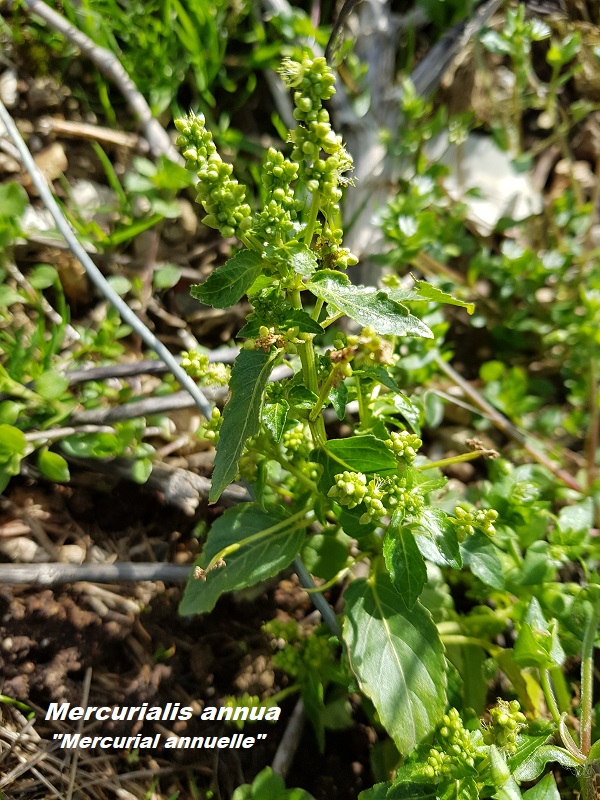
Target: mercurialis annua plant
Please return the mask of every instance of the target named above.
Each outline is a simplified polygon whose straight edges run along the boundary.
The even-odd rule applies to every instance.
[[[295,125],[281,151],[271,146],[264,154],[257,193],[238,182],[232,165],[221,159],[203,115],[191,115],[177,121],[179,147],[196,178],[205,223],[242,246],[191,293],[203,304],[224,309],[247,297],[251,309],[238,335],[241,347],[229,378],[229,398],[222,413],[216,412],[200,431],[216,448],[209,501],[216,502],[238,476],[249,482],[255,500],[230,507],[214,522],[196,569],[202,580],[190,580],[182,604],[182,613],[208,613],[222,593],[242,589],[275,574],[300,555],[311,573],[329,585],[346,579],[343,631],[347,664],[400,752],[407,754],[438,730],[442,739],[429,754],[428,781],[470,773],[477,767],[468,736],[446,701],[448,663],[438,628],[422,599],[431,566],[457,570],[465,564],[483,576],[501,570],[494,533],[502,521],[495,509],[460,497],[444,503],[446,480],[439,468],[453,461],[431,462],[421,453],[423,406],[408,399],[398,384],[403,347],[408,337],[433,338],[432,332],[410,308],[414,302],[421,311],[424,300],[473,307],[420,280],[385,288],[354,285],[346,274],[358,260],[344,245],[340,206],[345,190],[352,191],[352,159],[332,125],[326,105],[335,92],[335,79],[325,60],[305,52],[299,59],[284,59],[279,74],[293,95]],[[327,679],[321,674],[315,684],[299,681],[298,692],[317,692],[319,703],[307,696],[305,706],[318,716]],[[183,359],[190,373],[201,380],[208,361],[188,352]],[[366,577],[354,577],[353,566],[361,560],[366,566]],[[315,730],[322,731],[322,720],[312,719]],[[477,452],[455,457],[469,461]],[[495,732],[495,742],[510,742]]]

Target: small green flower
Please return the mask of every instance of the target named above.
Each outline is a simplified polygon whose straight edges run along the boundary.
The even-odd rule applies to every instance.
[[[328,496],[334,498],[341,505],[352,509],[361,503],[367,494],[367,477],[362,473],[346,471],[334,476],[335,484],[328,492]]]
[[[486,744],[493,745],[510,754],[515,752],[517,747],[517,737],[527,722],[525,715],[521,712],[519,702],[515,700],[508,702],[498,698],[497,705],[490,710],[491,724],[484,730],[484,740]]]
[[[467,509],[461,506],[457,506],[454,510],[454,524],[456,529],[459,542],[465,541],[466,537],[474,534],[476,529],[480,530],[490,537],[494,536],[495,530],[493,523],[498,517],[498,513],[492,509]]]
[[[198,199],[208,214],[203,220],[206,225],[218,229],[224,237],[241,236],[252,227],[251,207],[245,202],[246,188],[231,176],[233,169],[232,165],[223,162],[215,147],[211,134],[205,127],[205,119],[202,114],[196,115],[191,113],[185,118],[176,120],[175,124],[180,134],[176,141],[177,146],[182,150],[188,169],[195,171],[198,178]]]
[[[416,435],[405,430],[401,431],[395,431],[390,434],[390,439],[385,441],[386,446],[394,452],[397,457],[405,460],[408,464],[412,464],[416,457],[418,451],[422,445],[422,440]]]

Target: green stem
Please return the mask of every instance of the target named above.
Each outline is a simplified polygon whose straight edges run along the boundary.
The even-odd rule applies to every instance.
[[[600,619],[597,608],[588,617],[584,631],[582,650],[581,673],[580,727],[580,748],[582,753],[587,756],[591,748],[593,712],[594,649],[594,640]]]
[[[442,468],[456,463],[474,460],[479,457],[497,453],[496,451],[490,450],[477,450],[470,452],[461,454],[456,456],[422,464],[417,466],[417,469],[422,471],[435,468]]]
[[[322,328],[326,328],[344,316],[344,312],[338,312],[338,313],[328,318],[320,323]]]
[[[356,388],[359,411],[360,426],[364,429],[367,428],[370,421],[370,411],[363,395],[361,381],[355,374],[354,379]]]
[[[561,719],[561,713],[558,707],[551,681],[549,669],[540,669],[540,674],[541,684],[547,705],[554,722],[558,725],[560,725]]]
[[[549,672],[558,706],[561,713],[569,713],[571,709],[571,695],[562,669],[558,667],[552,667]]]
[[[301,362],[303,375],[306,387],[315,394],[319,395],[318,381],[317,374],[315,357],[312,339],[309,339],[298,345],[298,352]],[[315,445],[318,447],[324,447],[326,443],[327,439],[324,422],[322,416],[312,421],[309,418],[309,424]],[[292,302],[295,308],[301,310],[303,309],[300,293],[300,288],[294,290],[292,297]]]
[[[253,234],[249,233],[244,234],[239,236],[240,241],[244,244],[251,250],[262,253],[264,249],[261,243]]]
[[[304,472],[278,453],[273,453],[273,457],[278,463],[316,496],[318,495],[318,487]]]
[[[211,571],[220,560],[244,547],[259,541],[263,538],[275,535],[281,531],[286,529],[290,533],[302,527],[307,527],[312,523],[314,516],[311,510],[305,508],[292,516],[264,530],[260,531],[241,540],[233,543],[219,551],[211,560],[205,571],[207,573]]]
[[[317,322],[324,304],[324,300],[320,299],[317,299],[312,315],[311,315],[314,320]]]
[[[311,246],[320,206],[320,192],[316,191],[313,195],[307,224],[304,236],[304,241],[306,245]]]
[[[336,368],[333,366],[327,378],[321,388],[317,402],[309,414],[309,422],[315,422],[329,394],[336,376]]]

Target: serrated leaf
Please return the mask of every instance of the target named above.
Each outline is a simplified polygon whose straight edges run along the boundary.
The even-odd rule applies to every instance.
[[[410,611],[406,609],[387,575],[376,573],[368,579],[356,579],[345,592],[346,609],[343,635],[347,646],[350,665],[364,692],[372,701],[384,727],[390,735],[401,753],[410,753],[418,743],[436,727],[444,712],[446,703],[445,660],[437,629],[428,611],[418,601]]]
[[[285,525],[286,516],[280,512],[266,511],[255,504],[247,503],[228,509],[212,525],[202,556],[197,563],[204,570],[213,558],[225,548],[244,539],[255,537],[252,541],[225,557],[226,566],[214,568],[206,573],[206,580],[189,578],[179,612],[184,615],[209,612],[223,593],[241,589],[273,576],[289,565],[300,549],[305,535],[305,529],[293,524]],[[282,523],[274,532],[270,529]],[[265,536],[256,536],[263,531]]]
[[[393,585],[400,595],[408,609],[412,609],[419,597],[427,580],[427,570],[424,559],[410,530],[401,524],[403,512],[397,509],[393,514],[384,539],[383,552],[386,565]]]
[[[346,412],[346,408],[348,400],[348,388],[343,380],[338,386],[331,389],[329,393],[328,397],[339,420],[344,419]]]
[[[475,304],[471,302],[466,302],[454,297],[454,296],[439,289],[426,281],[415,280],[415,290],[419,296],[425,299],[441,303],[465,308],[470,316],[473,314],[475,309]]]
[[[38,452],[38,466],[42,474],[47,478],[55,482],[68,482],[70,478],[69,470],[67,462],[63,457],[58,454],[48,450],[43,449]]]
[[[289,264],[296,273],[304,276],[308,276],[313,274],[317,270],[318,266],[316,255],[307,245],[300,243],[294,243],[285,248],[286,252],[289,256]]]
[[[292,309],[284,316],[284,324],[291,328],[298,326],[301,332],[307,333],[318,334],[324,333],[322,326],[305,311],[300,309]]]
[[[513,770],[513,774],[516,779],[522,781],[528,781],[535,780],[543,771],[548,763],[555,762],[559,763],[561,766],[575,770],[581,767],[580,762],[576,759],[565,749],[561,747],[553,745],[543,745],[536,748],[533,753]]]
[[[454,527],[450,522],[446,513],[438,509],[426,506],[420,513],[418,518],[411,526],[415,533],[418,546],[421,553],[425,558],[440,566],[449,566],[455,569],[459,569],[463,566],[456,532]]]
[[[288,393],[289,400],[292,405],[300,409],[309,410],[313,408],[319,398],[315,393],[303,386],[294,386]]]
[[[400,393],[400,390],[396,382],[382,365],[371,367],[366,367],[353,370],[353,375],[370,380],[383,385],[387,388],[396,393]]]
[[[307,284],[307,288],[315,295],[363,326],[371,326],[378,334],[389,334],[401,336],[418,336],[426,338],[433,338],[433,333],[422,321],[410,314],[406,307],[389,298],[388,294],[375,288],[352,284],[344,274],[330,270],[320,270]]]
[[[261,254],[248,250],[242,250],[237,253],[223,265],[214,270],[203,284],[193,285],[190,289],[191,296],[207,305],[217,308],[224,309],[233,305],[243,297],[261,272],[263,266]]]
[[[518,736],[516,750],[510,757],[508,761],[510,770],[513,775],[519,766],[529,760],[538,749],[547,743],[551,734],[548,732],[543,733],[537,733],[533,735],[523,734]]]
[[[285,399],[281,399],[274,403],[264,403],[262,410],[262,422],[272,435],[276,442],[280,442],[283,432],[289,410],[289,404]]]
[[[247,439],[258,432],[260,425],[260,412],[264,390],[279,352],[267,353],[262,350],[242,350],[237,357],[232,368],[229,386],[231,395],[224,409],[219,441],[216,450],[209,501],[216,502],[223,491],[234,479],[240,457]]]
[[[364,435],[341,439],[328,440],[326,447],[328,453],[340,466],[340,471],[349,470],[366,473],[381,472],[397,469],[396,457],[385,445],[381,440],[372,435]]]

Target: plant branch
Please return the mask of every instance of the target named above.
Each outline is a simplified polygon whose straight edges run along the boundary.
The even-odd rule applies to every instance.
[[[594,670],[594,642],[600,619],[600,609],[593,609],[586,620],[582,648],[581,675],[580,726],[580,751],[587,756],[591,748],[593,717],[593,692]]]

